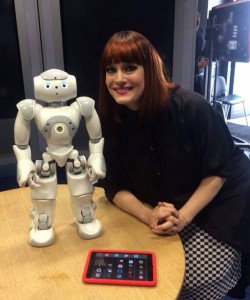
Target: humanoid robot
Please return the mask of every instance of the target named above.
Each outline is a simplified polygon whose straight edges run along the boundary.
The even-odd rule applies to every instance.
[[[106,171],[103,150],[104,141],[99,118],[94,106],[94,100],[88,97],[78,97],[71,105],[67,105],[67,101],[76,97],[76,77],[61,70],[51,69],[42,73],[34,79],[35,98],[47,103],[45,107],[30,98],[20,101],[17,105],[18,111],[14,128],[15,144],[13,148],[17,161],[17,180],[20,187],[29,185],[31,189],[31,198],[33,206],[30,212],[31,224],[29,235],[29,243],[37,248],[52,245],[55,238],[53,227],[55,216],[57,181],[56,164],[60,167],[65,166],[67,181],[71,197],[71,203],[72,211],[80,237],[86,239],[95,238],[102,234],[102,227],[100,221],[93,216],[97,205],[91,200],[94,190],[93,184],[100,178],[104,178]],[[39,131],[45,139],[47,144],[46,150],[42,156],[42,160],[37,160],[34,165],[31,156],[31,149],[29,145],[30,127],[33,118]],[[89,156],[87,161],[72,145],[72,140],[77,131],[80,120],[84,116],[89,139]]]

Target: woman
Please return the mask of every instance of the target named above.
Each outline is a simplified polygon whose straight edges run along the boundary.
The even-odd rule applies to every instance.
[[[141,34],[130,31],[122,31],[113,35],[105,46],[101,62],[99,112],[102,123],[105,140],[104,154],[107,166],[107,177],[101,183],[105,190],[107,198],[119,207],[149,225],[154,233],[172,235],[179,233],[184,247],[186,259],[186,274],[181,297],[185,299],[219,299],[235,286],[240,276],[241,252],[248,252],[250,248],[250,222],[248,216],[250,209],[250,162],[241,150],[235,146],[224,120],[220,117],[209,103],[196,93],[182,89],[166,79],[161,58],[150,42]]]

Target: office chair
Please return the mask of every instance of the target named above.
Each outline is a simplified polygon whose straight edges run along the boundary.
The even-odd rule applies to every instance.
[[[242,103],[247,127],[248,125],[248,120],[245,107],[245,99],[238,95],[232,94],[228,94],[228,90],[225,79],[223,76],[217,76],[216,81],[216,89],[214,94],[216,103],[220,103],[222,105],[224,114],[225,121],[230,118],[232,106],[235,105]]]
[[[250,158],[250,143],[244,140],[233,135],[232,134],[233,141],[234,139],[234,144],[238,146],[244,153],[248,158],[249,160]]]

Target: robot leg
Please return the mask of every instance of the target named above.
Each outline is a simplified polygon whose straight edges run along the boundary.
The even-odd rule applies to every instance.
[[[31,224],[29,236],[29,242],[32,246],[41,247],[45,247],[54,243],[55,237],[53,228],[53,224],[55,219],[56,193],[57,182],[55,169],[56,167],[54,163],[50,165],[50,176],[45,177],[42,171],[40,170],[41,166],[41,160],[36,162],[37,169],[37,173],[39,177],[38,182],[39,186],[31,189],[31,195],[33,207],[30,212]]]
[[[32,246],[41,247],[45,247],[50,245],[54,243],[55,237],[53,227],[52,227],[55,216],[55,200],[32,200],[33,206],[30,212],[30,217],[32,220],[29,236],[29,242]]]
[[[96,209],[96,205],[92,200],[92,194],[88,194],[90,195],[72,196],[71,197],[71,205],[73,214],[75,218],[75,222],[78,230],[79,236],[84,239],[91,239],[97,237],[101,235],[103,231],[102,226],[99,220],[94,217],[94,213]]]
[[[76,225],[78,230],[79,236],[84,239],[91,239],[97,237],[101,235],[103,231],[102,226],[99,220],[94,217],[94,215],[96,208],[96,204],[93,202],[92,197],[94,190],[93,184],[89,181],[89,178],[85,169],[85,157],[81,156],[82,157],[78,157],[78,163],[73,161],[69,161],[66,166],[66,171],[69,188],[71,196],[71,202],[72,212],[74,216]],[[79,165],[79,160],[81,163],[81,168]]]

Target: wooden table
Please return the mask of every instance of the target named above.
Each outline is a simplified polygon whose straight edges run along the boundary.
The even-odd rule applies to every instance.
[[[55,229],[56,239],[54,245],[43,248],[31,247],[28,242],[28,231],[30,222],[29,213],[31,206],[29,187],[0,192],[0,298],[8,300],[17,299],[33,300],[52,299],[68,300],[89,299],[97,300],[122,299],[136,300],[149,299],[164,299],[168,300],[177,299],[183,282],[185,265],[183,248],[178,236],[170,237],[157,236],[151,232],[150,228],[110,203],[105,197],[102,189],[96,188],[93,198],[97,205],[96,215],[103,224],[104,232],[100,237],[90,240],[83,240],[78,236],[71,212],[70,199],[67,185],[59,185],[58,190]],[[156,252],[158,284],[154,287],[135,287],[86,284],[81,282],[81,278],[86,257],[90,248],[141,250],[147,250]]]

